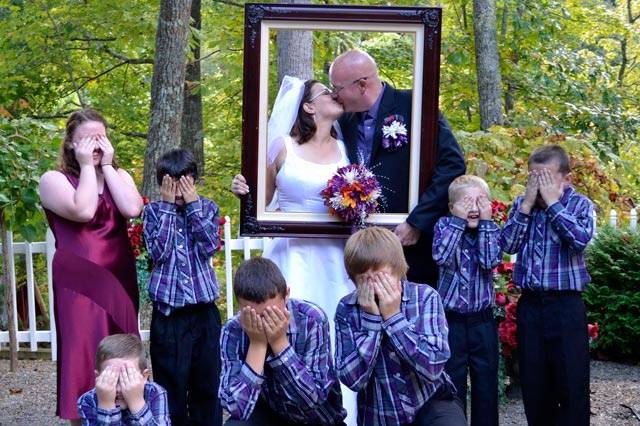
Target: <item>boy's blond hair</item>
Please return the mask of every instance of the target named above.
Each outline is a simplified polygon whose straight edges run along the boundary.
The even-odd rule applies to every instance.
[[[462,190],[470,187],[474,187],[479,188],[485,191],[489,199],[491,197],[490,190],[488,184],[481,178],[477,176],[473,175],[462,175],[453,180],[449,186],[448,191],[449,204],[451,205],[457,201],[460,193]]]
[[[96,370],[101,371],[103,362],[116,358],[137,358],[140,371],[143,372],[147,369],[147,363],[145,351],[142,343],[139,337],[132,334],[115,334],[106,337],[101,340],[96,351],[95,364]]]
[[[371,269],[377,270],[388,265],[392,270],[394,275],[402,279],[406,278],[408,267],[399,238],[387,229],[379,227],[370,227],[361,230],[352,235],[347,241],[344,253],[345,268],[349,276],[355,284],[357,276]]]

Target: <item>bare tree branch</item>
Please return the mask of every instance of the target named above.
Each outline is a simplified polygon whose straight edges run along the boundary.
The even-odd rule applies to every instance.
[[[103,50],[112,56],[128,64],[153,64],[153,58],[130,58],[120,53],[115,51],[111,48],[105,47]]]
[[[111,38],[104,38],[90,37],[86,36],[88,37],[73,37],[68,40],[73,41],[94,42],[103,42],[116,41],[117,39],[113,37]]]
[[[627,0],[627,7],[628,17],[629,23],[634,24],[636,20],[640,19],[640,13],[634,17],[632,12],[631,1],[632,0]]]
[[[213,0],[214,3],[220,3],[229,5],[242,8],[244,7],[244,5],[240,3],[235,2],[231,0]]]

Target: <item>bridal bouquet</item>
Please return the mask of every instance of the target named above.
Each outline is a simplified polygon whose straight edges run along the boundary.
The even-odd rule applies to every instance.
[[[327,186],[321,193],[325,205],[329,207],[330,213],[344,221],[352,224],[355,230],[365,228],[365,220],[369,214],[375,212],[379,204],[379,199],[381,195],[381,187],[374,174],[363,165],[359,164],[352,164],[338,169],[335,175],[327,182]]]

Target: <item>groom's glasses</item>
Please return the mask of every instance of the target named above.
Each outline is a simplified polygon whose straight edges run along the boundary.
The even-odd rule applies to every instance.
[[[337,86],[332,84],[333,93],[334,95],[338,95],[340,91],[341,91],[347,87],[348,87],[361,81],[362,80],[366,80],[371,77],[369,76],[363,76],[365,77],[361,77],[354,80],[350,83],[345,85],[346,86]]]
[[[308,102],[312,102],[318,98],[325,95],[332,95],[332,93],[329,89],[325,88],[320,92],[313,96]]]

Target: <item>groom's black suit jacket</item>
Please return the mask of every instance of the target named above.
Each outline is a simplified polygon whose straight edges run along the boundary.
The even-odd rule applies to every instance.
[[[421,231],[421,237],[416,245],[405,247],[405,256],[409,265],[408,279],[414,282],[427,283],[435,286],[437,282],[438,269],[432,258],[433,229],[437,220],[448,212],[448,186],[455,178],[465,173],[466,169],[462,152],[444,116],[439,113],[435,171],[427,188],[420,198],[418,203],[406,219],[408,223]],[[393,114],[401,115],[405,122],[410,142],[412,92],[408,90],[397,90],[387,83],[376,116],[373,146],[368,166],[377,175],[382,186],[386,204],[385,213],[407,212],[408,201],[410,146],[406,145],[396,151],[388,151],[381,146],[383,120]],[[359,161],[357,150],[358,127],[361,115],[357,113],[345,113],[339,120],[340,127],[349,158],[352,163]]]

